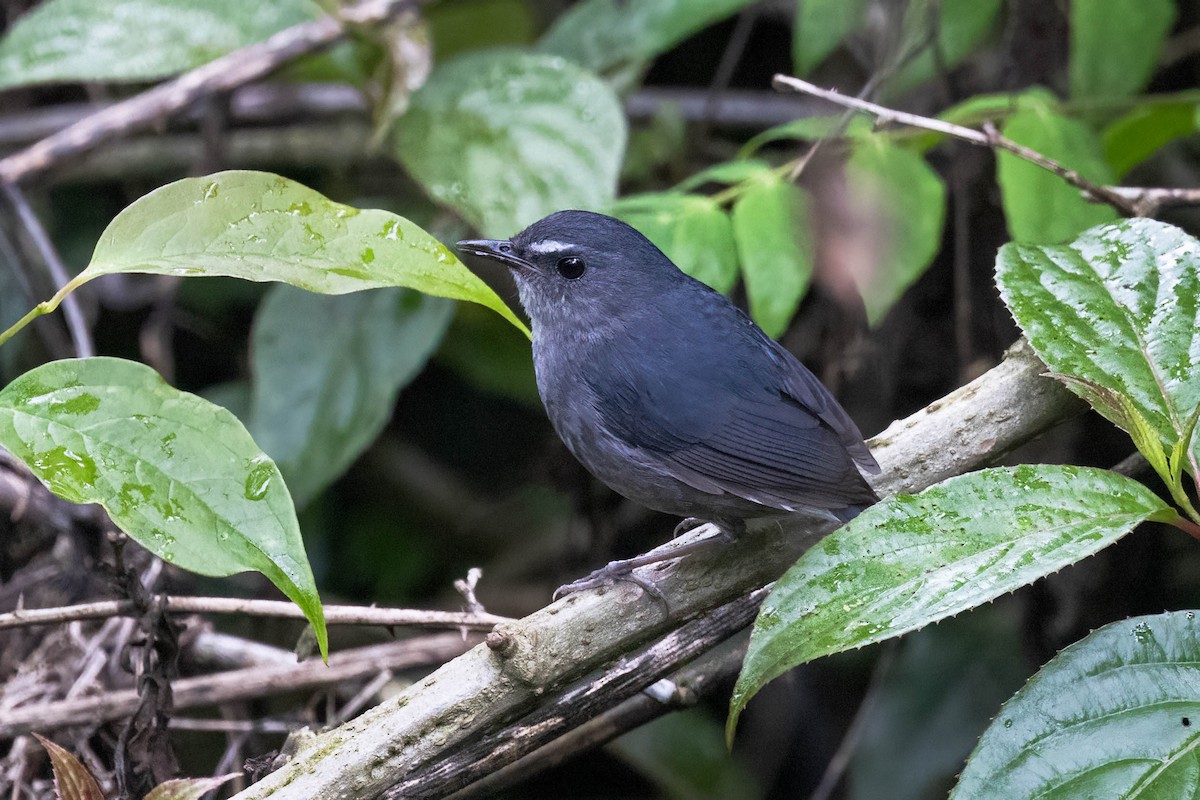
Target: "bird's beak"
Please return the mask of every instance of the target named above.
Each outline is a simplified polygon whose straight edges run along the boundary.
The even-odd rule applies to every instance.
[[[463,240],[457,242],[456,246],[460,253],[486,258],[503,264],[512,269],[522,271],[537,271],[531,263],[516,255],[512,243],[507,240]]]

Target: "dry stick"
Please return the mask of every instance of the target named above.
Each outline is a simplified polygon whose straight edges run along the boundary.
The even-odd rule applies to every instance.
[[[323,686],[370,677],[384,670],[400,670],[440,663],[465,651],[479,641],[478,636],[465,639],[458,634],[445,633],[403,641],[358,648],[331,654],[328,666],[317,659],[287,666],[261,666],[172,681],[173,706],[176,710]],[[58,701],[6,710],[0,722],[0,737],[11,737],[33,731],[43,732],[85,724],[90,725],[128,717],[137,707],[139,700],[137,690],[121,690],[79,699]]]
[[[421,0],[364,0],[343,10],[335,17],[328,16],[290,27],[261,42],[237,50],[122,102],[102,109],[65,129],[0,160],[0,182],[15,184],[60,162],[83,154],[106,142],[138,130],[187,107],[200,98],[228,91],[264,76],[293,59],[328,47],[346,36],[346,26],[376,25],[417,4]]]
[[[1097,184],[1055,161],[1000,134],[992,128],[982,131],[910,113],[895,110],[820,87],[798,78],[777,74],[772,82],[775,87],[812,95],[846,108],[858,110],[872,115],[881,123],[896,123],[940,133],[978,145],[994,149],[1001,149],[1051,172],[1095,199],[1107,203],[1125,214],[1136,216],[1139,210],[1138,204],[1109,187]]]
[[[783,521],[784,531],[752,530],[724,549],[641,572],[654,579],[668,606],[629,583],[573,594],[521,620],[498,627],[494,640],[500,649],[477,647],[448,663],[423,680],[343,726],[300,742],[290,763],[236,795],[237,799],[306,800],[312,797],[372,798],[405,776],[459,751],[543,704],[560,687],[696,617],[776,578],[820,534],[800,517]],[[940,480],[989,464],[1011,449],[1086,407],[1063,386],[1044,375],[1046,368],[1025,344],[1013,348],[1001,365],[873,438],[871,448],[885,470],[874,485],[883,494],[918,490]],[[705,526],[683,537],[686,542],[712,531]]]
[[[327,624],[395,626],[407,626],[423,628],[463,628],[471,630],[489,630],[499,623],[510,622],[510,618],[484,613],[473,613],[351,606],[327,606],[323,608]],[[304,620],[304,611],[289,601],[258,600],[216,597],[184,597],[171,595],[163,597],[166,612],[182,614],[204,613],[234,614]],[[104,619],[116,616],[134,616],[139,613],[130,600],[109,600],[45,609],[22,609],[0,615],[0,630],[11,628],[88,619]]]
[[[407,775],[405,779],[382,796],[391,800],[402,798],[440,798],[509,764],[574,727],[641,691],[648,682],[657,680],[719,644],[752,621],[768,591],[768,587],[755,591],[678,628],[640,652],[623,659],[612,669],[574,684],[515,725],[494,732],[473,743]]]
[[[5,181],[0,183],[21,224],[37,250],[54,285],[60,287],[66,284],[71,277],[51,239],[16,182]],[[68,328],[74,347],[75,355],[79,357],[90,357],[96,353],[87,323],[77,299],[69,295],[64,301],[63,306]]]

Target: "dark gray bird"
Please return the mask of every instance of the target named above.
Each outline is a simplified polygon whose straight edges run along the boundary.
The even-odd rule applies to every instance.
[[[724,296],[688,276],[638,231],[618,220],[588,211],[560,211],[535,223],[511,239],[458,241],[459,252],[498,261],[511,269],[533,330],[533,354],[538,388],[553,427],[576,458],[599,479],[624,496],[658,511],[714,522],[726,533],[737,533],[748,519],[802,511],[847,521],[878,498],[858,469],[880,471],[855,424],[819,380]],[[608,576],[651,561],[634,559],[610,565]]]

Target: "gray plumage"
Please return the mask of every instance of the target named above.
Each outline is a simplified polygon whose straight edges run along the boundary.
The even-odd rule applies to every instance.
[[[562,211],[540,220],[508,241],[479,240],[459,242],[460,251],[505,263],[514,273],[522,304],[532,320],[534,360],[539,391],[553,426],[568,448],[596,477],[626,497],[659,511],[724,523],[794,511],[809,511],[847,519],[878,498],[858,470],[880,471],[855,424],[815,376],[723,296],[681,272],[662,252],[630,226],[607,216],[581,211]]]

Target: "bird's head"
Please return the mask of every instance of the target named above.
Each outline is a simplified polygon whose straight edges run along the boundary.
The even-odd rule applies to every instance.
[[[537,328],[544,326],[603,327],[621,319],[631,310],[656,302],[669,287],[685,279],[676,266],[639,232],[622,221],[596,213],[574,210],[557,212],[533,224],[509,240],[467,240],[456,243],[462,254],[486,258],[507,265],[515,277],[522,304]]]

